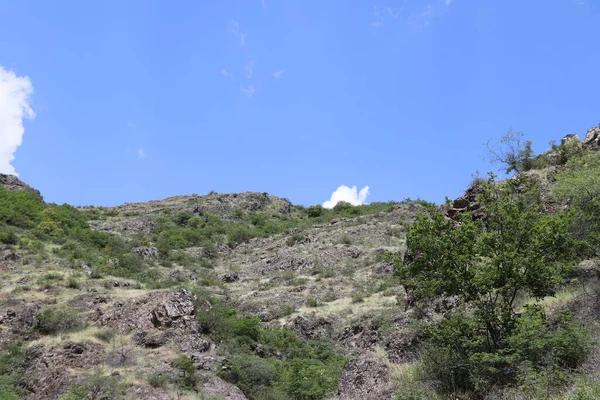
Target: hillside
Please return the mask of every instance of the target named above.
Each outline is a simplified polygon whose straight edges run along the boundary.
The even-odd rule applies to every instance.
[[[190,195],[112,207],[75,207],[45,203],[40,193],[11,175],[0,176],[0,399],[373,399],[512,398],[592,399],[600,396],[597,317],[600,306],[597,295],[600,180],[600,128],[591,128],[582,142],[572,135],[537,158],[526,152],[515,154],[515,176],[507,181],[476,179],[461,198],[440,207],[419,200],[355,206],[341,202],[330,211],[319,206],[303,207],[264,193]],[[489,320],[479,316],[485,295],[503,299],[507,288],[515,291],[499,319],[498,337],[483,335]],[[513,277],[490,271],[496,256],[500,261],[498,271],[517,264]],[[497,222],[515,224],[496,238]],[[427,359],[446,360],[433,369]],[[526,346],[538,334],[537,348]],[[519,272],[530,264],[535,272]],[[456,273],[466,264],[465,274]]]

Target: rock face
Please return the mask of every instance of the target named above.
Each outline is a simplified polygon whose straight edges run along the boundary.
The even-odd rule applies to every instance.
[[[475,218],[484,216],[480,209],[480,204],[478,201],[478,196],[482,191],[482,187],[476,180],[465,192],[462,196],[454,200],[452,207],[446,213],[447,217],[454,219],[461,213],[466,212],[471,212]]]
[[[596,150],[600,148],[600,123],[599,125],[588,130],[585,136],[584,140],[584,144],[593,150]]]
[[[194,310],[194,304],[192,296],[185,290],[175,291],[153,292],[152,294],[132,299],[124,303],[118,303],[110,310],[101,313],[99,320],[101,326],[109,326],[115,328],[120,332],[127,333],[135,329],[143,330],[172,328],[177,329],[195,329]]]
[[[159,254],[157,248],[153,247],[137,247],[132,249],[132,252],[141,259],[144,260],[154,260],[158,258]]]
[[[0,185],[9,191],[13,191],[28,190],[37,194],[41,199],[41,195],[39,191],[31,187],[20,180],[16,176],[12,175],[4,174],[0,174]]]
[[[343,369],[337,393],[336,400],[354,400],[358,399],[365,400],[389,400],[394,399],[394,386],[392,380],[390,371],[388,366],[373,360],[361,359],[355,359],[347,362]]]

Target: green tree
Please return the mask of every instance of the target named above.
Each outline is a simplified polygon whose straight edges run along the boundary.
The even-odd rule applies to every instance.
[[[425,326],[424,331],[432,346],[430,356],[442,360],[441,367],[434,375],[441,376],[451,371],[448,383],[444,390],[454,391],[457,387],[468,390],[505,379],[508,360],[503,352],[507,346],[507,340],[514,332],[518,313],[516,301],[521,294],[538,299],[555,294],[573,258],[573,241],[568,231],[565,218],[560,215],[545,215],[543,211],[539,188],[525,177],[518,177],[504,183],[496,183],[492,178],[484,184],[484,191],[480,198],[485,217],[476,220],[467,212],[457,221],[447,219],[434,208],[426,214],[419,214],[414,224],[407,229],[408,252],[403,259],[400,254],[394,255],[395,271],[407,291],[417,303],[426,303],[444,298],[453,298],[457,303],[455,310],[439,322]],[[473,367],[480,371],[481,383],[474,378]]]

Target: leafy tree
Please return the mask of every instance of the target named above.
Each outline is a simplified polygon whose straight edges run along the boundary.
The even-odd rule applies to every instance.
[[[554,295],[568,270],[569,260],[573,259],[573,241],[567,230],[567,222],[562,215],[544,215],[539,188],[523,176],[504,183],[495,183],[492,177],[484,186],[484,193],[479,197],[485,216],[477,220],[467,213],[462,215],[459,222],[447,219],[435,209],[430,209],[428,214],[419,214],[414,224],[407,229],[408,254],[403,258],[398,253],[394,257],[396,274],[417,303],[426,303],[444,298],[453,298],[457,303],[456,309],[439,322],[426,325],[423,330],[430,343],[429,358],[437,360],[429,372],[438,378],[444,391],[467,390],[499,383],[510,377],[509,360],[506,356],[507,340],[514,334],[518,313],[516,301],[520,295],[527,295],[537,299]]]

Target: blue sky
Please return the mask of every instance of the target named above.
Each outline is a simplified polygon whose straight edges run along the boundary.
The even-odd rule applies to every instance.
[[[80,205],[111,205],[193,193],[254,191],[267,192],[307,205],[326,202],[339,185],[370,187],[368,202],[420,197],[435,202],[460,195],[477,169],[484,173],[491,168],[484,158],[483,141],[498,138],[512,128],[523,131],[538,152],[547,149],[549,141],[573,132],[581,136],[600,121],[600,0],[502,0],[315,1],[252,0],[199,2],[195,1],[0,1],[3,17],[0,26],[0,61],[4,74],[4,102],[0,99],[0,153],[7,173],[8,157],[21,178],[42,191],[47,201]],[[19,130],[23,116],[24,134]]]

